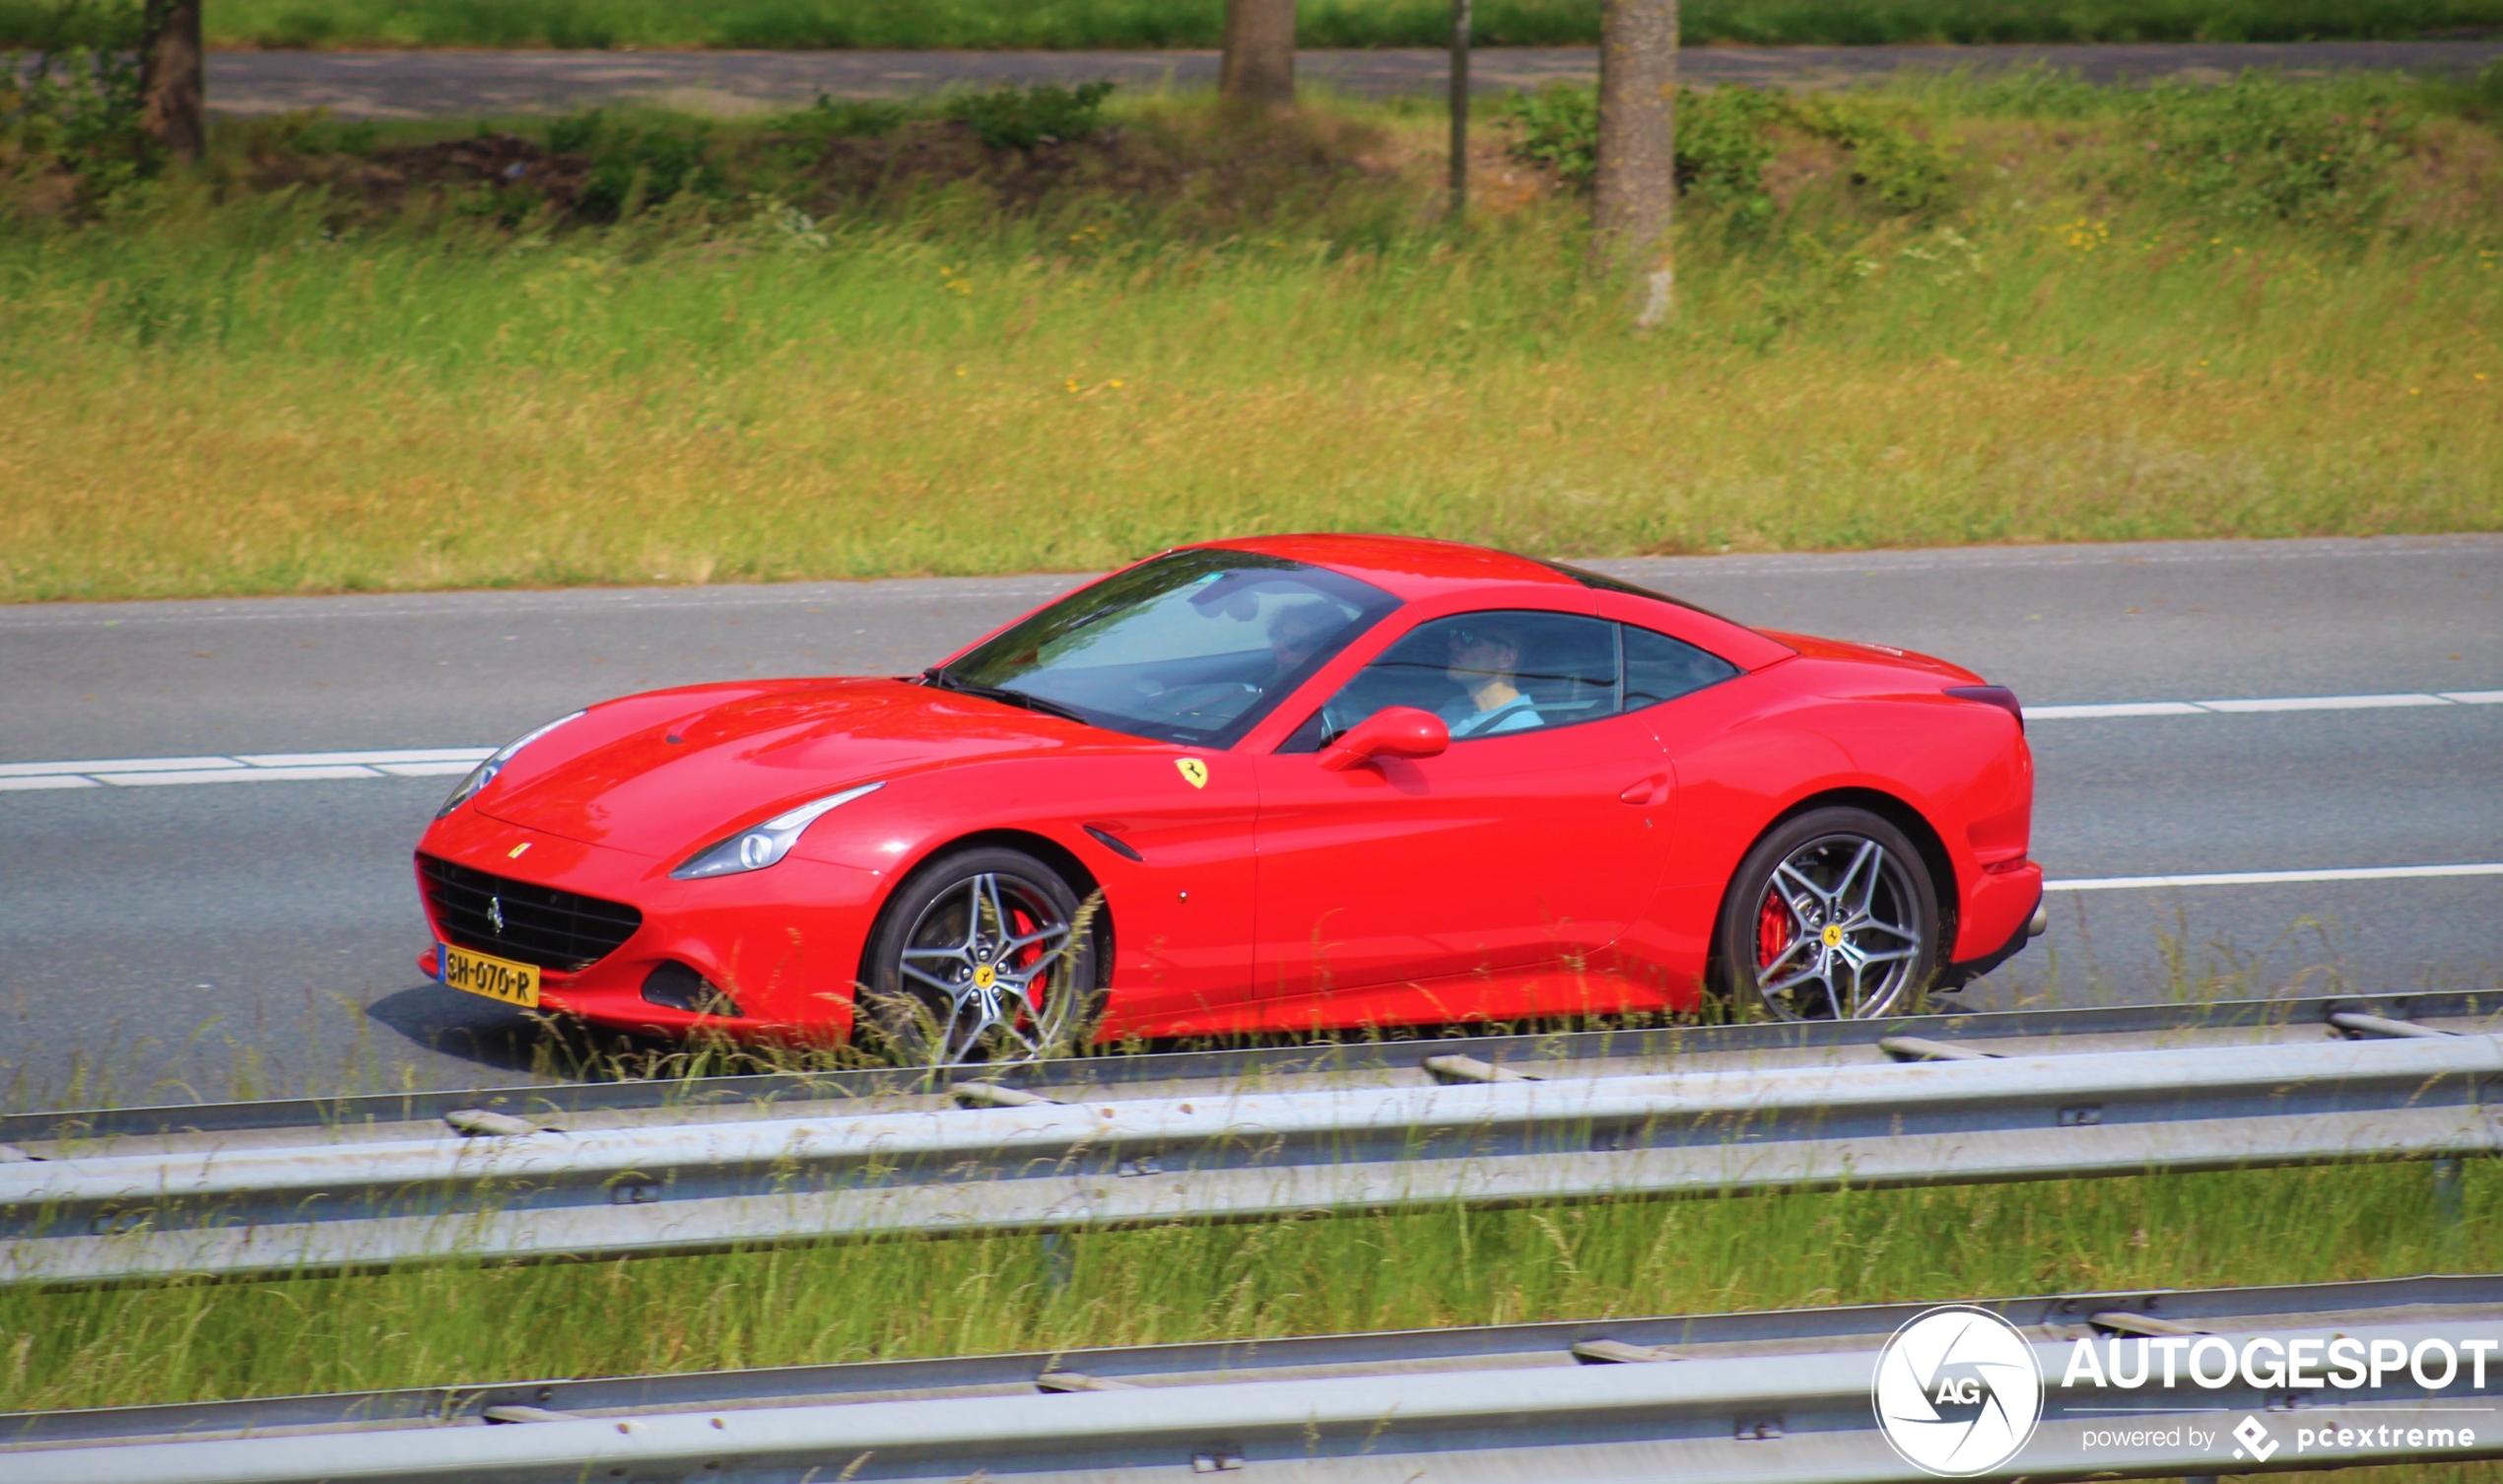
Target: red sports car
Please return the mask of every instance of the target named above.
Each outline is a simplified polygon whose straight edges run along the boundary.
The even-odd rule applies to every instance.
[[[1997,964],[2038,930],[2042,873],[2027,857],[2033,773],[2015,697],[1953,665],[1891,648],[1757,631],[1621,580],[1497,551],[1413,539],[1309,534],[1209,543],[1150,559],[1062,597],[913,678],[784,679],[693,687],[610,700],[529,733],[465,778],[425,836],[415,863],[437,942],[423,966],[450,985],[633,1031],[836,1042],[863,1033],[916,1061],[1028,1056],[1089,1041],[1691,1009],[1714,993],[1739,1012],[1802,1019],[1884,1015]]]

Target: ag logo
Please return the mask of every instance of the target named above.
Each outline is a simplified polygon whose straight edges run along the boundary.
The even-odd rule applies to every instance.
[[[1196,758],[1178,759],[1176,765],[1182,776],[1194,788],[1203,788],[1208,780],[1209,774],[1205,762]]]
[[[1954,1305],[1925,1312],[1899,1329],[1881,1352],[1873,1383],[1874,1409],[1881,1431],[1902,1458],[1928,1473],[1949,1477],[1979,1474],[2012,1458],[2029,1439],[2040,1418],[2043,1383],[2030,1346],[2016,1329],[1986,1310]]]

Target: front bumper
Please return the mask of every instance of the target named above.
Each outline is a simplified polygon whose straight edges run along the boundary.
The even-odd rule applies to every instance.
[[[496,820],[465,805],[428,830],[419,851],[477,871],[629,905],[643,912],[643,922],[615,949],[579,970],[542,968],[541,1007],[610,1028],[677,1037],[699,1031],[760,1041],[841,1042],[850,1036],[857,971],[883,882],[881,873],[792,856],[760,871],[697,881],[673,881],[667,874],[672,862],[575,842]],[[739,1015],[708,1015],[643,999],[643,985],[655,971],[673,964],[689,968],[729,996]],[[497,943],[450,934],[430,900],[425,907],[435,937],[498,954]],[[430,976],[437,971],[432,948],[418,962]]]

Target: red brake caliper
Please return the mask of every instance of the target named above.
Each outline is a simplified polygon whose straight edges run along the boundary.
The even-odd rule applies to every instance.
[[[1760,906],[1757,926],[1757,952],[1759,968],[1769,968],[1778,961],[1793,942],[1791,913],[1777,892],[1768,890]]]

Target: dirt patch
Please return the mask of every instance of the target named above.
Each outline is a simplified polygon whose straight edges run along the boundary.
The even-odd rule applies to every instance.
[[[1354,186],[1372,191],[1405,171],[1389,143],[1378,130],[1325,115],[1302,114],[1278,118],[1231,121],[1222,125],[1195,116],[1158,116],[1104,128],[1086,140],[1045,141],[1027,150],[988,146],[962,120],[917,120],[877,136],[828,139],[803,173],[811,208],[834,211],[890,198],[899,193],[971,186],[1004,209],[1020,213],[1077,197],[1108,197],[1210,226],[1241,225],[1287,209],[1323,210]]]
[[[509,133],[483,133],[474,136],[420,145],[378,149],[369,155],[307,153],[275,148],[254,152],[246,173],[249,187],[266,190],[293,185],[316,185],[380,215],[405,209],[416,197],[444,193],[498,209],[498,215],[525,215],[543,208],[570,215],[579,199],[592,165],[583,157],[554,153],[534,141]]]

